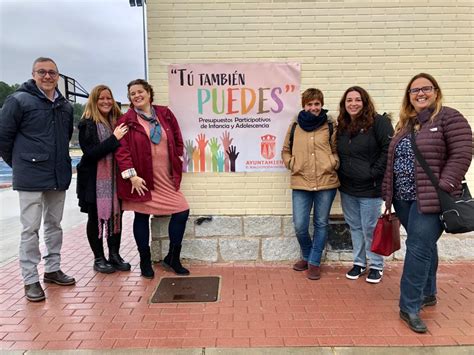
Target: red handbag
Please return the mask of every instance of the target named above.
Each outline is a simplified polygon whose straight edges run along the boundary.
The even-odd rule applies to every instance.
[[[371,251],[380,255],[389,256],[396,251],[400,249],[400,223],[398,218],[394,212],[393,214],[390,210],[386,209],[384,213],[378,219],[373,235],[373,239],[371,247]]]

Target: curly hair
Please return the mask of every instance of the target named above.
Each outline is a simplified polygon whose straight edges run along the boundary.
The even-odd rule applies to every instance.
[[[132,102],[130,98],[130,94],[129,94],[131,86],[136,85],[140,85],[147,91],[150,96],[150,104],[153,103],[154,96],[154,92],[153,88],[146,80],[142,79],[137,79],[133,80],[127,84],[127,96],[130,102],[130,107],[132,108],[134,107]]]
[[[352,137],[356,135],[362,130],[367,130],[373,125],[376,112],[374,104],[370,96],[366,90],[359,86],[352,86],[347,89],[341,99],[339,105],[339,115],[337,120],[338,124],[338,134],[348,131]],[[358,115],[357,119],[352,120],[346,109],[345,102],[348,94],[355,91],[360,94],[363,106],[361,111]]]

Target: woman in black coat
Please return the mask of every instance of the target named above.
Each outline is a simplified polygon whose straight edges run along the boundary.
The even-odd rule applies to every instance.
[[[106,85],[98,85],[92,91],[87,102],[83,116],[78,126],[79,130],[79,141],[83,154],[80,162],[77,166],[77,194],[81,211],[88,214],[87,231],[88,240],[94,255],[94,270],[103,273],[112,273],[116,270],[125,271],[130,270],[131,266],[122,259],[119,252],[121,237],[121,211],[116,189],[116,166],[113,152],[120,146],[119,142],[127,132],[127,127],[123,125],[116,126],[117,119],[122,115],[119,107],[113,98],[111,90]],[[106,237],[109,249],[109,259],[105,259],[102,237]]]
[[[353,251],[353,267],[346,274],[346,278],[356,280],[368,271],[366,279],[368,283],[377,284],[382,280],[384,265],[383,257],[371,251],[373,232],[381,212],[382,201],[381,196],[381,186],[386,166],[387,152],[393,132],[393,128],[388,115],[377,115],[373,101],[366,90],[358,86],[354,86],[347,89],[340,101],[337,135],[337,149],[340,161],[339,173],[341,204],[345,220],[350,228]]]

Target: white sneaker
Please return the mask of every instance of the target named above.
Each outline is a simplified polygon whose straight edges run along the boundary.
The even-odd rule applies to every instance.
[[[362,267],[358,265],[354,265],[352,269],[346,274],[346,278],[353,280],[357,280],[361,275],[365,273],[366,269],[365,267]]]
[[[383,271],[374,269],[370,269],[367,277],[366,280],[369,283],[379,283],[381,280],[383,275]]]

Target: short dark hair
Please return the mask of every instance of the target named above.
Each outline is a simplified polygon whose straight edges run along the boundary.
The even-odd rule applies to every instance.
[[[34,68],[37,63],[46,62],[51,62],[55,65],[57,70],[58,70],[58,67],[55,61],[52,59],[48,57],[39,57],[33,62],[32,69],[34,72]]]
[[[130,102],[130,107],[133,108],[133,104],[131,102],[129,92],[131,86],[136,85],[141,85],[147,91],[150,96],[150,103],[153,103],[154,95],[153,87],[145,80],[143,79],[136,79],[134,80],[133,80],[127,84],[127,96]]]
[[[303,92],[302,97],[302,107],[304,108],[305,105],[309,102],[316,100],[320,101],[322,106],[324,106],[324,96],[321,90],[320,90],[316,88],[309,88]]]

